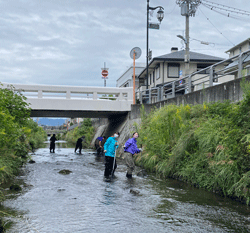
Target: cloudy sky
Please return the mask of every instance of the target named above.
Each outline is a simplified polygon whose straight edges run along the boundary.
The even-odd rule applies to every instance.
[[[136,62],[146,63],[146,0],[0,0],[0,82],[30,84],[92,86],[103,86],[103,80],[101,76],[101,70],[105,61],[109,71],[109,78],[106,86],[116,86],[116,81],[132,63],[129,53],[133,47],[141,47],[142,55]],[[190,47],[191,51],[227,58],[225,51],[249,37],[250,25],[250,16],[237,15],[238,19],[227,17],[200,5],[195,17],[190,17],[190,36],[191,40]],[[160,30],[149,29],[149,46],[153,53],[153,57],[170,53],[171,47],[183,48],[181,41],[176,35],[184,35],[185,23],[185,17],[181,16],[180,9],[175,0],[151,0],[149,5],[153,7],[161,5],[165,8],[165,16],[161,24]],[[250,0],[212,0],[210,1],[245,10],[250,12]],[[151,22],[157,22],[156,11],[151,18]],[[204,44],[200,41],[210,42],[209,46]]]

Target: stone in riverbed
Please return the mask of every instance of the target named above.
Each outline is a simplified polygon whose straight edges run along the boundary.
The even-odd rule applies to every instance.
[[[22,189],[19,185],[15,184],[13,184],[10,186],[10,190],[15,191],[21,191]]]
[[[72,173],[72,171],[65,169],[62,170],[61,171],[60,169],[59,174],[63,174],[66,175]]]

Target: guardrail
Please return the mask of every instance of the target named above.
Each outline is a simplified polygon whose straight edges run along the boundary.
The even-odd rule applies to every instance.
[[[173,98],[179,95],[183,95],[195,91],[216,85],[238,78],[241,78],[245,76],[250,75],[250,50],[248,50],[230,58],[217,63],[193,73],[175,81],[170,82],[161,86],[139,91],[136,92],[137,98],[142,103],[147,103],[149,104],[154,103],[168,99]]]
[[[47,98],[54,99],[69,99],[73,100],[77,99],[94,100],[105,100],[128,101],[132,101],[132,88],[116,88],[108,87],[110,88],[104,87],[86,87],[64,86],[56,86],[36,85],[14,84],[2,83],[2,87],[0,84],[0,88],[11,88],[13,85],[14,90],[22,94],[28,98],[49,99]]]

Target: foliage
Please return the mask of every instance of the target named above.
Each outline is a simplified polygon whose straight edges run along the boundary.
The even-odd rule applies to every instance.
[[[250,201],[250,114],[250,84],[243,80],[242,85],[244,93],[244,99],[239,103],[235,104],[228,101],[221,103],[206,103],[194,106],[186,105],[177,106],[175,105],[168,105],[158,110],[153,111],[146,116],[142,108],[142,121],[139,132],[138,144],[144,144],[144,151],[142,156],[138,155],[136,159],[137,163],[144,166],[147,169],[163,176],[172,177],[187,181],[197,186],[220,193],[227,196],[232,196],[242,198],[248,202]]]
[[[17,174],[19,168],[27,159],[27,155],[30,150],[37,148],[43,143],[46,138],[46,134],[41,127],[39,127],[34,121],[29,118],[30,114],[30,109],[25,101],[26,99],[23,95],[14,91],[13,87],[10,87],[10,89],[0,89],[0,185],[8,180],[7,179]],[[0,193],[0,203],[3,196]]]
[[[71,131],[69,131],[63,136],[63,140],[64,139],[70,143],[75,144],[78,138],[85,136],[85,140],[83,142],[83,148],[89,148],[90,146],[91,141],[94,135],[94,129],[91,122],[91,119],[87,118],[86,117],[80,126],[78,126]]]

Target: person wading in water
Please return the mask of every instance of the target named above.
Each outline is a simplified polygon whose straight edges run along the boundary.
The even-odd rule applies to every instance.
[[[125,144],[124,147],[124,156],[127,167],[127,172],[126,177],[128,178],[132,178],[132,173],[135,167],[134,160],[133,158],[134,154],[137,154],[141,152],[143,150],[140,148],[138,149],[137,145],[137,141],[136,140],[139,136],[137,132],[134,132],[132,138],[128,139]]]
[[[55,134],[53,134],[53,135],[50,139],[50,153],[55,153],[55,141],[57,141],[56,136],[55,138]]]
[[[116,167],[117,169],[117,166],[115,156],[116,151],[118,147],[118,143],[117,140],[120,134],[118,133],[120,132],[115,132],[114,135],[108,138],[104,145],[105,161],[105,170],[104,175],[107,179],[111,174],[113,177]]]
[[[77,143],[76,141],[75,152],[75,154],[77,150],[79,147],[79,154],[81,154],[82,146],[82,142],[85,138],[85,136],[80,137],[82,138],[78,138]]]

